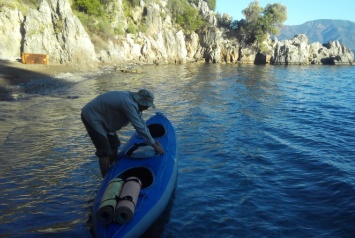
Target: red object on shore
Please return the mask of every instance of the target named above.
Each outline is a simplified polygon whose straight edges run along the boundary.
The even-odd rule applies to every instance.
[[[27,64],[48,64],[48,55],[46,54],[38,54],[26,53],[22,53],[21,59],[22,57],[22,63]]]

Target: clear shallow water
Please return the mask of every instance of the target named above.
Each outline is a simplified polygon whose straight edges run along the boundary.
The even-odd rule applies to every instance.
[[[355,237],[355,103],[355,67],[305,66],[283,67],[244,65],[194,65],[145,66],[142,74],[125,74],[118,72],[105,72],[99,75],[62,75],[66,80],[38,81],[23,85],[19,91],[17,101],[0,102],[0,237],[90,237],[90,211],[93,199],[101,181],[97,160],[91,143],[80,120],[80,108],[97,95],[109,90],[135,90],[145,87],[154,92],[158,109],[167,115],[175,126],[179,141],[179,176],[174,198],[163,220],[157,227],[163,227],[154,236],[166,237]],[[129,127],[118,133],[124,142],[130,137],[133,129]],[[149,110],[145,115],[146,120],[155,112]]]

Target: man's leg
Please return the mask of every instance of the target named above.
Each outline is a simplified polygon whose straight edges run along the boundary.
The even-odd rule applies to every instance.
[[[107,135],[110,145],[111,149],[111,153],[112,153],[110,157],[110,164],[112,164],[116,158],[118,153],[118,148],[120,145],[120,141],[116,133],[115,132],[111,132]]]
[[[85,118],[83,114],[81,114],[81,118],[90,137],[96,149],[96,153],[95,153],[99,158],[99,166],[103,177],[105,176],[110,166],[110,160],[112,156],[111,151],[112,146],[111,144],[110,137],[112,136],[106,135],[108,136],[104,136],[97,131],[96,130]]]
[[[110,167],[110,156],[106,156],[104,157],[99,157],[99,164],[102,176],[102,177],[106,177],[105,176]]]
[[[116,148],[117,149],[112,149],[112,153],[110,157],[110,165],[113,163],[116,158],[116,157],[118,153],[118,149]]]

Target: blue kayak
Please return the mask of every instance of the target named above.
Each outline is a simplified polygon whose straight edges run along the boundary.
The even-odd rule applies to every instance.
[[[95,236],[99,238],[116,237],[131,237],[136,238],[142,235],[157,219],[166,208],[175,188],[177,176],[177,143],[176,132],[170,121],[162,113],[157,113],[147,121],[147,125],[153,138],[160,142],[165,151],[163,155],[157,154],[152,147],[146,144],[143,139],[139,137],[135,132],[125,146],[123,146],[116,160],[107,173],[99,189],[94,201],[92,213]],[[129,195],[122,195],[125,191],[133,194]],[[103,207],[108,208],[105,212]],[[130,215],[131,210],[135,211]]]

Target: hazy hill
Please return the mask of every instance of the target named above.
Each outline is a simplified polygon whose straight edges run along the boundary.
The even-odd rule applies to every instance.
[[[327,43],[330,41],[337,40],[342,43],[347,47],[355,51],[355,23],[350,21],[340,20],[317,20],[313,21],[309,21],[301,25],[288,26],[284,26],[280,34],[277,38],[280,40],[291,39],[294,35],[299,34],[305,34],[308,38],[310,43],[314,42]]]

